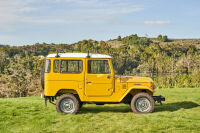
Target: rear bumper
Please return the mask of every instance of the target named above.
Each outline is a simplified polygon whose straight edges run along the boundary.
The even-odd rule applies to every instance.
[[[153,96],[154,101],[159,103],[162,104],[162,101],[165,101],[165,97],[164,97],[161,95],[157,96]]]

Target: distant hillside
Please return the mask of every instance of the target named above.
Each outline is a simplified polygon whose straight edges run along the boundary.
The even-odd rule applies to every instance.
[[[194,45],[198,47],[199,49],[200,47],[200,39],[169,39],[169,41],[167,42],[160,42],[157,40],[159,39],[152,39],[154,43],[155,42],[159,42],[161,44],[159,45],[163,45],[170,44],[168,45],[173,44],[179,44],[183,46],[184,45]]]
[[[169,44],[169,45],[173,44],[188,45],[196,45],[199,49],[200,47],[200,39],[176,39],[172,38],[174,39],[169,38],[169,40],[165,42],[160,41],[156,38],[148,38],[151,39],[153,43],[158,43],[163,46],[164,45]],[[125,44],[121,41],[118,41],[116,38],[115,40],[105,41],[114,48],[117,48]]]

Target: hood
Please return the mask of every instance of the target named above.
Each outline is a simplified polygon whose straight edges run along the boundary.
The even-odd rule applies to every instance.
[[[130,76],[116,76],[116,79],[120,79],[121,82],[130,82],[139,83],[143,83],[146,82],[144,83],[148,82],[152,82],[154,81],[150,78],[146,77]]]

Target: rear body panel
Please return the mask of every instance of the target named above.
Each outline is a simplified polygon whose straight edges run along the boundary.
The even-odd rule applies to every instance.
[[[51,68],[50,73],[45,73],[45,88],[44,90],[45,96],[54,96],[61,90],[76,90],[76,91],[81,97],[83,96],[84,84],[85,78],[84,80],[85,75],[84,70],[85,72],[85,67],[83,64],[83,69],[81,73],[54,73],[53,70],[53,62],[52,64],[51,62]],[[52,62],[55,60],[58,60],[58,58],[50,58]],[[82,60],[83,62],[84,65],[85,63],[85,59],[79,59],[79,58],[76,60]],[[66,58],[59,58],[59,60],[66,60]],[[71,60],[71,58],[67,58],[70,60]]]

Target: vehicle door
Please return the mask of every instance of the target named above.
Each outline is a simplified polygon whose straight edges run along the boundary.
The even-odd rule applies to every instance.
[[[87,59],[86,62],[86,68],[87,70],[85,76],[85,95],[91,97],[98,97],[111,96],[114,90],[114,73],[112,67],[111,61],[108,59]]]

